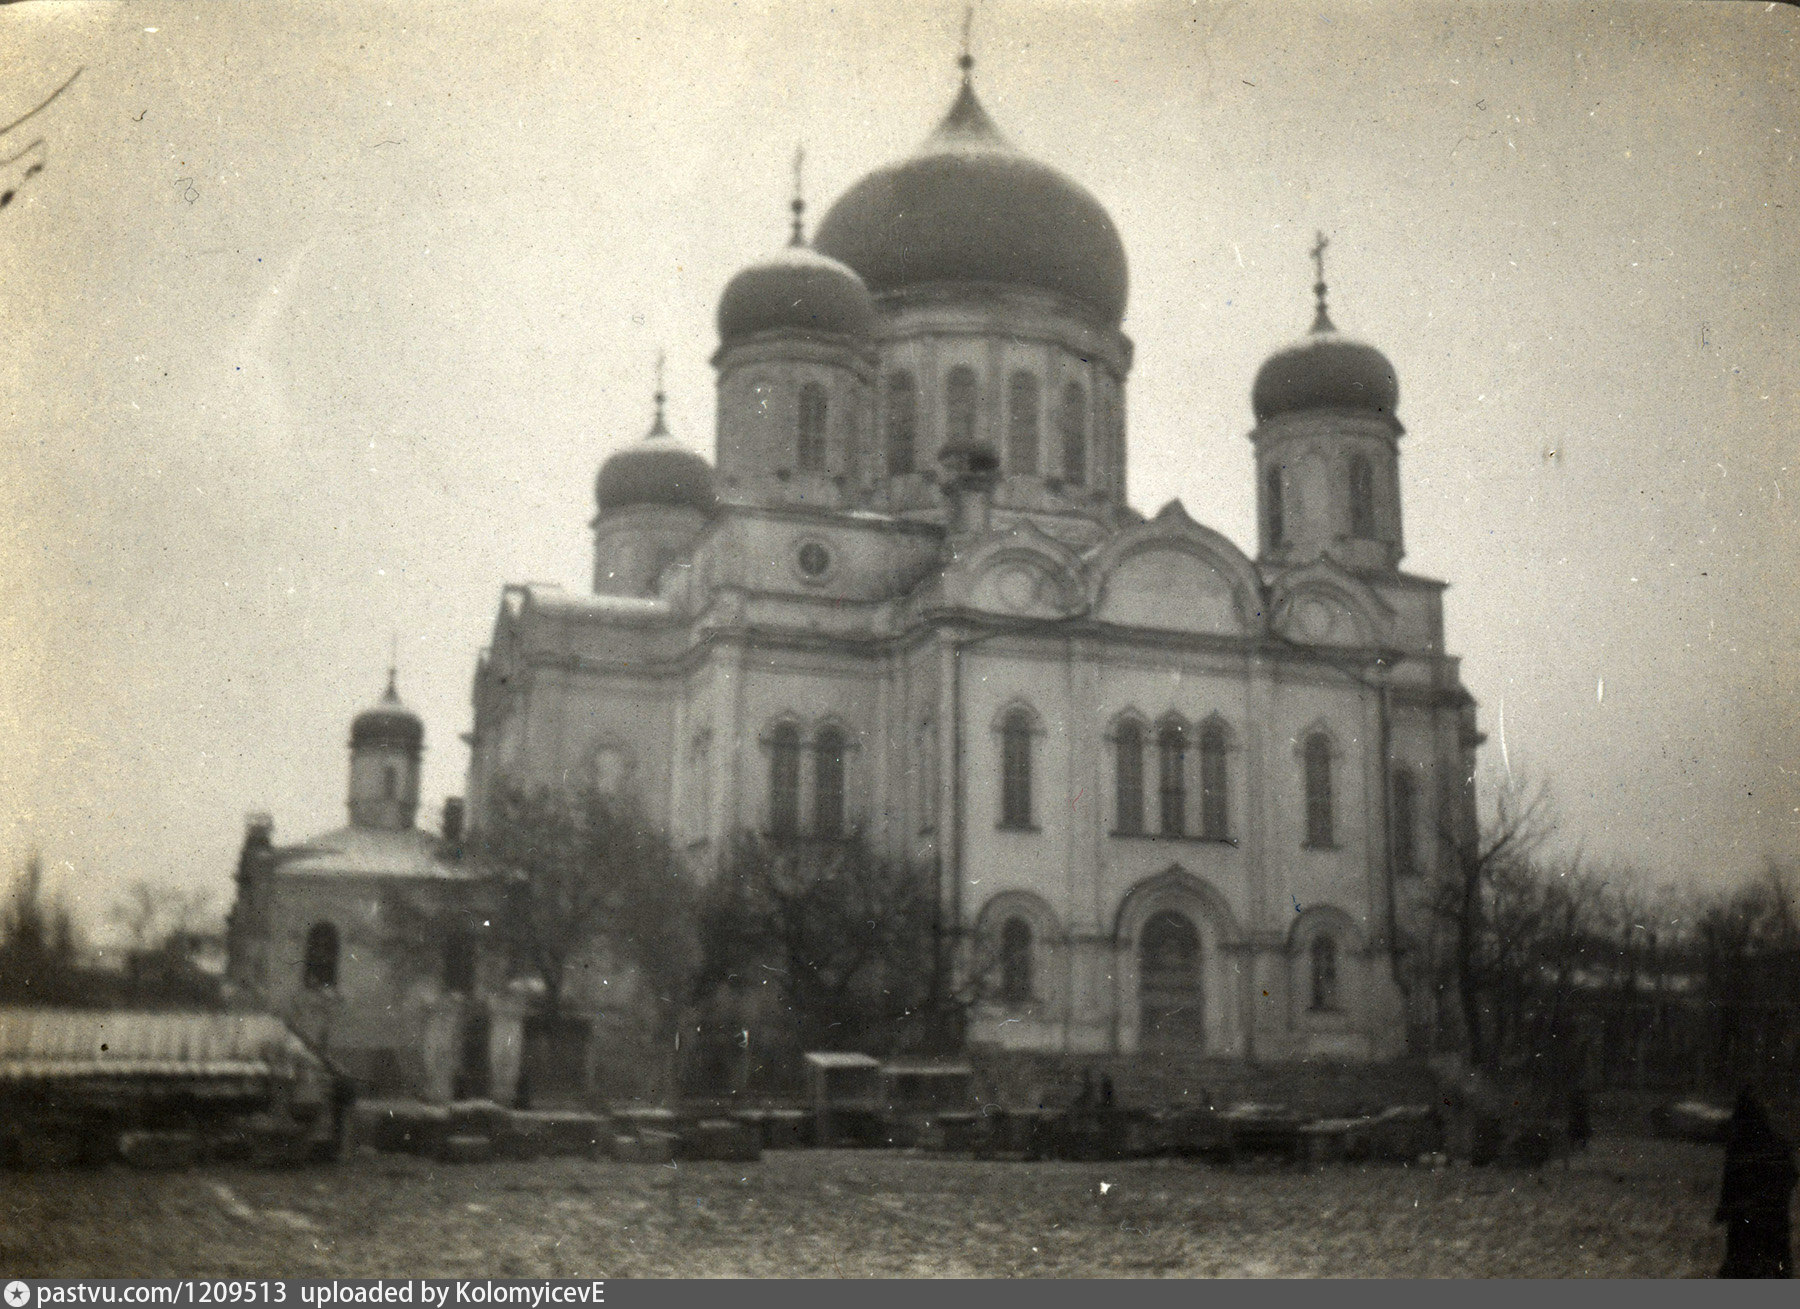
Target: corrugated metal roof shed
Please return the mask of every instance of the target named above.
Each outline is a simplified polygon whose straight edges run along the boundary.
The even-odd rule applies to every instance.
[[[324,1071],[327,1065],[278,1018],[262,1013],[151,1012],[0,1007],[0,1083],[66,1078],[166,1076],[204,1078],[290,1076]]]

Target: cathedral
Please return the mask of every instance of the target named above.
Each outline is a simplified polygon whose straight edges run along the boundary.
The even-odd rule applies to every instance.
[[[1128,264],[1110,215],[1080,183],[1014,147],[979,104],[965,55],[960,92],[917,151],[858,180],[808,233],[796,198],[790,241],[732,277],[717,303],[717,426],[711,463],[665,427],[660,393],[648,434],[598,469],[591,595],[543,585],[508,585],[474,677],[467,802],[474,821],[502,782],[630,792],[698,872],[714,868],[740,832],[791,842],[862,841],[883,858],[930,871],[968,995],[970,1047],[1076,1055],[1182,1054],[1254,1061],[1383,1061],[1443,1047],[1455,1025],[1429,946],[1450,843],[1474,830],[1475,706],[1443,644],[1442,583],[1404,572],[1396,374],[1380,351],[1339,335],[1327,313],[1321,249],[1313,330],[1266,361],[1252,383],[1249,442],[1259,534],[1251,555],[1171,502],[1147,518],[1127,503]],[[234,970],[296,1007],[321,990],[363,995],[336,1010],[400,1015],[386,984],[338,982],[340,919],[373,920],[384,884],[454,885],[461,806],[441,839],[414,830],[420,726],[390,688],[352,732],[351,827],[283,854],[253,827],[234,928]],[[472,1025],[437,992],[481,990],[472,963],[446,956],[437,990],[413,988],[408,1032],[364,1041],[439,1051],[412,1059],[441,1087],[492,1043],[494,1069],[517,1068],[519,1000]]]
[[[1396,375],[1381,352],[1338,335],[1326,311],[1322,270],[1312,332],[1267,360],[1253,382],[1251,446],[1260,531],[1254,558],[1171,502],[1148,518],[1126,504],[1127,261],[1108,212],[1077,182],[1014,147],[979,103],[967,58],[955,103],[914,154],[871,172],[835,201],[808,241],[797,199],[790,242],[731,278],[718,303],[716,454],[711,465],[665,428],[660,400],[647,436],[598,470],[592,594],[509,585],[475,677],[469,812],[479,815],[497,780],[629,789],[702,869],[746,829],[793,841],[861,838],[884,857],[931,869],[963,969],[981,972],[970,1042],[1049,1052],[1181,1051],[1262,1060],[1383,1060],[1434,1046],[1442,1008],[1425,949],[1445,835],[1473,825],[1474,706],[1443,643],[1442,583],[1404,572]]]

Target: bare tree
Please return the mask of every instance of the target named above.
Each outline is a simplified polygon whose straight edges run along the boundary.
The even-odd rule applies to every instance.
[[[614,951],[633,968],[659,1028],[671,1029],[689,991],[696,956],[692,891],[685,870],[663,834],[646,820],[634,800],[589,789],[574,793],[501,786],[475,834],[473,853],[480,873],[493,881],[495,928],[514,975],[536,979],[543,986],[545,1015],[553,1019],[561,1016],[573,971],[598,948]]]
[[[218,907],[211,893],[199,888],[178,889],[140,879],[130,883],[108,911],[108,917],[123,933],[127,950],[132,954],[153,953],[188,941],[214,926],[218,917]]]
[[[41,855],[32,850],[18,875],[9,900],[0,911],[0,1001],[44,1003],[74,1003],[85,999],[88,987],[73,921],[64,903],[50,895],[44,886]]]
[[[774,842],[748,834],[740,839],[712,884],[702,913],[703,965],[699,988],[710,996],[742,980],[773,981],[803,1047],[891,1052],[902,1047],[934,1044],[943,1035],[936,935],[932,887],[920,871],[876,857],[863,842]]]
[[[1557,829],[1557,819],[1547,783],[1532,784],[1509,773],[1492,787],[1493,814],[1471,837],[1446,824],[1438,832],[1456,875],[1444,888],[1437,908],[1450,927],[1449,968],[1458,999],[1469,1055],[1475,1066],[1491,1072],[1498,1068],[1502,1044],[1494,1017],[1495,992],[1509,972],[1519,968],[1528,937],[1537,930],[1539,912],[1527,890],[1531,879],[1531,858]]]

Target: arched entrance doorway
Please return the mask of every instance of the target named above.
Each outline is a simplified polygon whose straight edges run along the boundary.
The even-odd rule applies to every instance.
[[[1152,1052],[1197,1051],[1204,1047],[1204,1014],[1200,938],[1194,923],[1185,914],[1167,909],[1150,917],[1139,933],[1139,1049]]]

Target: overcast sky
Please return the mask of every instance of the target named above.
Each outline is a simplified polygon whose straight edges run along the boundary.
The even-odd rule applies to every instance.
[[[812,217],[865,172],[914,148],[952,100],[961,3],[80,4],[61,0],[0,10],[0,126],[82,71],[63,96],[0,140],[0,183],[18,194],[0,214],[0,416],[6,457],[0,539],[0,854],[11,867],[33,843],[82,909],[97,913],[131,879],[212,888],[225,904],[245,811],[267,809],[288,841],[342,824],[348,719],[379,694],[396,632],[402,693],[427,721],[426,816],[463,787],[472,672],[506,581],[587,582],[595,468],[647,427],[655,352],[667,348],[671,427],[712,455],[714,301],[731,273],[784,239],[791,155],[803,140]],[[1654,877],[1722,877],[1800,854],[1795,510],[1800,12],[1761,4],[984,3],[975,16],[978,92],[1013,141],[1088,185],[1114,215],[1131,262],[1130,497],[1146,513],[1179,496],[1194,515],[1254,550],[1250,385],[1259,362],[1310,325],[1311,237],[1323,228],[1337,326],[1384,349],[1399,371],[1408,570],[1447,579],[1448,639],[1481,706],[1487,761],[1552,783],[1571,844]]]

